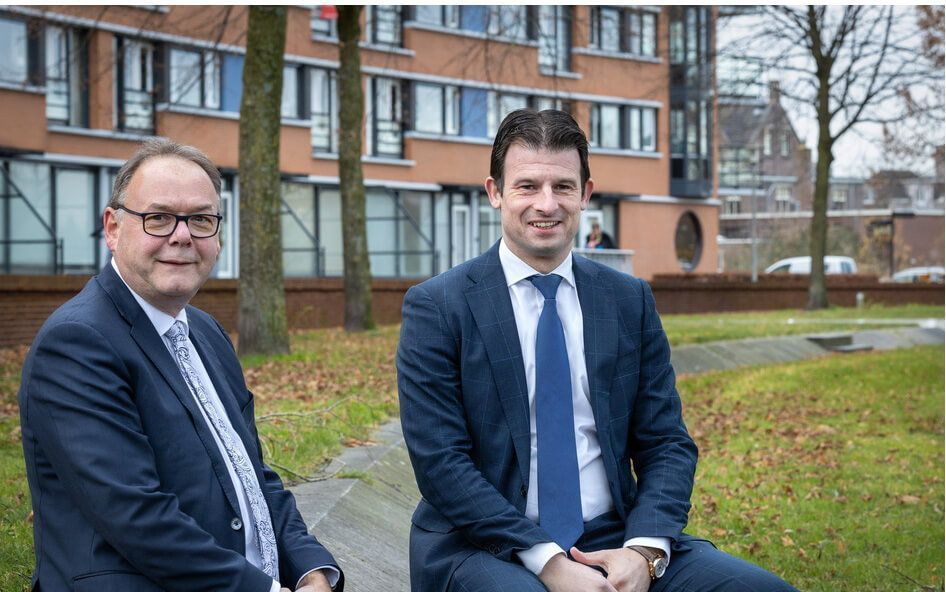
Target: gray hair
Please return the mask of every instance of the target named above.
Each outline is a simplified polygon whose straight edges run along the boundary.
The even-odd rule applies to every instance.
[[[176,157],[193,163],[201,167],[205,171],[213,185],[216,193],[219,197],[221,190],[221,176],[219,171],[207,155],[195,147],[184,145],[164,137],[153,137],[144,141],[138,150],[121,168],[116,176],[110,198],[107,207],[115,209],[124,204],[127,196],[127,190],[132,178],[140,166],[149,159],[160,157]]]

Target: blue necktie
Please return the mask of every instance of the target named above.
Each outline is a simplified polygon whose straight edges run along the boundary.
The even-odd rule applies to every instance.
[[[583,533],[583,525],[570,370],[563,327],[557,312],[556,293],[562,279],[559,275],[551,274],[546,276],[536,275],[529,278],[545,299],[537,330],[536,341],[535,388],[535,404],[537,443],[537,473],[539,524],[566,552]]]

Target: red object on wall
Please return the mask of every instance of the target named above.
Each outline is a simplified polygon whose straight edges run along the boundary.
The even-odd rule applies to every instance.
[[[338,20],[338,11],[335,5],[321,5],[320,8],[320,18],[326,20]]]

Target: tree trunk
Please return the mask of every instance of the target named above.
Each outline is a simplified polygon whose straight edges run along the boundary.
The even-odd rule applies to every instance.
[[[358,43],[361,35],[360,18],[362,6],[339,6],[338,27],[340,64],[338,74],[339,116],[340,120],[339,139],[339,171],[342,212],[345,301],[344,327],[346,331],[360,331],[373,328],[371,308],[371,276],[366,234],[365,207],[365,192],[361,160],[364,107]]]
[[[289,353],[282,260],[280,179],[279,160],[283,57],[286,36],[287,8],[283,6],[251,6],[249,10],[246,56],[243,73],[243,89],[240,114],[239,139],[240,205],[240,269],[238,329],[240,354]]]
[[[808,34],[814,45],[812,56],[816,64],[817,90],[816,110],[818,125],[818,137],[816,171],[814,193],[812,203],[812,216],[810,240],[811,269],[807,310],[826,309],[828,304],[824,265],[827,237],[827,198],[829,187],[830,169],[833,158],[832,150],[834,139],[831,135],[830,83],[833,58],[824,54],[821,42],[821,22],[814,8],[810,5],[807,10],[809,26]]]

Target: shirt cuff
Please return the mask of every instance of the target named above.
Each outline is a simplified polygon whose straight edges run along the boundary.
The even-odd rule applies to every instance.
[[[557,544],[553,542],[538,543],[529,549],[518,552],[517,556],[526,568],[537,576],[551,558],[560,553],[564,553],[563,549]]]
[[[333,590],[336,586],[340,578],[340,571],[336,568],[334,566],[326,565],[309,570],[299,578],[294,589],[298,589],[302,581],[310,574],[315,571],[322,570]]]
[[[270,592],[280,592],[281,588],[281,585],[275,580],[273,580],[273,584],[271,586]]]
[[[668,563],[671,555],[670,550],[670,539],[666,537],[634,537],[624,542],[624,547],[637,546],[643,546],[661,549],[665,554]]]

